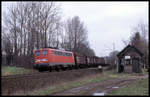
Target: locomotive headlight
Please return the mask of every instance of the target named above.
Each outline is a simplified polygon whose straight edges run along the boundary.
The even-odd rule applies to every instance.
[[[34,62],[40,62],[40,60],[38,59]]]
[[[40,61],[49,61],[47,59],[43,59]]]

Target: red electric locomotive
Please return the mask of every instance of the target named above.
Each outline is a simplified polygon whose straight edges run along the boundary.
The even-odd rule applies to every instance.
[[[65,69],[65,67],[71,67],[75,65],[74,58],[74,54],[72,52],[55,49],[49,48],[42,48],[44,49],[39,49],[34,51],[34,68],[38,69],[39,71],[46,70],[44,69],[49,70],[51,71],[54,67],[57,72],[61,67],[61,69]]]
[[[60,49],[46,48],[42,48],[44,49],[39,49],[34,51],[34,66],[33,66],[34,68],[40,70],[38,71],[48,70],[50,71],[54,69],[57,71],[62,70],[71,69],[69,70],[73,69],[84,68],[92,67],[96,67],[101,64],[101,65],[105,65],[105,61],[104,58],[100,58],[95,56],[87,56],[80,54],[67,51],[59,50]]]

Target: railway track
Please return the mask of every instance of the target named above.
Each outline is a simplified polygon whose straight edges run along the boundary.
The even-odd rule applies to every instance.
[[[57,72],[43,72],[27,74],[23,74],[19,75],[21,74],[16,75],[6,76],[1,77],[2,79],[2,94],[5,95],[5,94],[10,95],[16,92],[17,91],[22,91],[24,92],[29,91],[34,89],[43,88],[47,86],[51,86],[57,84],[69,81],[72,81],[79,78],[93,74],[97,74],[100,73],[98,69],[99,68],[85,68],[87,69],[72,70]]]
[[[31,77],[39,75],[41,75],[52,74],[50,75],[64,72],[72,72],[73,70],[73,72],[85,70],[98,69],[96,68],[86,68],[84,69],[77,69],[64,71],[58,71],[48,72],[50,71],[38,72],[35,73],[31,72],[33,73],[19,74],[13,75],[3,76],[0,78],[4,79],[11,78],[9,79],[14,78],[27,77]]]

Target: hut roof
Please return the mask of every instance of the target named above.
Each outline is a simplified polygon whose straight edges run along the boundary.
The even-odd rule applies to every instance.
[[[127,45],[122,51],[117,54],[117,57],[125,56],[123,55],[129,51],[129,50],[133,49],[142,57],[144,54],[138,49],[134,46],[132,45]]]

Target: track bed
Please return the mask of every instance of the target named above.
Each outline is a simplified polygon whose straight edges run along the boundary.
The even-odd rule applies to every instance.
[[[51,72],[35,73],[19,75],[15,75],[2,77],[2,95],[10,95],[16,92],[17,91],[21,91],[25,92],[30,91],[36,89],[43,88],[47,86],[51,86],[57,84],[69,81],[74,81],[72,80],[78,79],[82,77],[94,74],[96,74],[100,73],[98,69],[96,68],[90,68],[86,69],[72,70],[67,71],[55,72]]]

